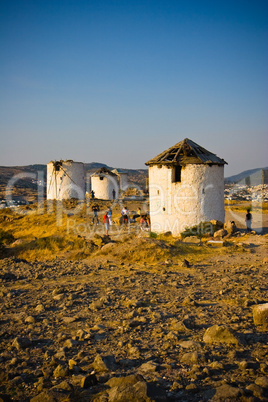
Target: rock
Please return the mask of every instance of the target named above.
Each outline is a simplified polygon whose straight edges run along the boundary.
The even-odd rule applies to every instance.
[[[188,268],[192,266],[191,265],[188,260],[184,259],[181,263],[181,266],[184,267]]]
[[[165,261],[165,265],[169,266],[173,264],[171,263],[173,263],[171,259],[166,259]]]
[[[227,235],[228,234],[227,230],[223,229],[221,229],[219,230],[214,233],[214,238],[219,237],[221,238]]]
[[[55,392],[54,394],[53,391],[47,390],[40,393],[40,394],[30,399],[30,402],[56,402],[57,400],[55,396]]]
[[[53,376],[56,378],[64,377],[68,376],[69,372],[68,366],[59,364],[53,372]]]
[[[93,367],[97,372],[110,371],[114,370],[116,362],[114,356],[102,356],[98,354],[95,358],[93,363],[92,365]]]
[[[70,370],[74,370],[72,369],[77,366],[77,361],[73,359],[70,359],[68,362],[68,366]]]
[[[71,317],[65,316],[61,318],[63,319],[62,320],[66,323],[72,323],[78,320],[78,317],[76,316]]]
[[[212,401],[223,401],[232,400],[236,401],[241,396],[241,392],[239,388],[231,386],[227,384],[224,384],[216,388],[216,393],[212,399]]]
[[[156,372],[159,368],[159,366],[155,363],[153,361],[149,361],[141,365],[138,369],[140,371],[145,373],[148,372]]]
[[[195,350],[194,352],[189,352],[182,355],[181,360],[182,363],[190,365],[196,363],[198,363],[199,359],[198,354]]]
[[[84,339],[87,334],[88,333],[81,329],[77,331],[76,335],[80,341]]]
[[[58,384],[53,387],[52,390],[54,389],[67,391],[72,392],[74,391],[74,389],[73,385],[69,383],[69,382],[65,380]]]
[[[130,375],[126,377],[114,377],[109,380],[106,385],[110,386],[110,390],[108,390],[109,402],[141,402],[162,401],[166,401],[166,396],[164,391],[150,384],[147,384],[142,376],[138,375]]]
[[[27,318],[26,316],[25,322],[28,323],[35,323],[35,318],[32,316],[28,316]]]
[[[188,236],[184,238],[183,241],[184,243],[197,244],[201,244],[201,239],[196,236]]]
[[[213,361],[210,365],[210,368],[214,370],[223,370],[224,368],[223,364],[217,361]]]
[[[264,331],[268,329],[268,303],[264,303],[266,304],[260,304],[253,307],[253,318],[255,326],[260,327],[260,329],[264,330]]]
[[[43,304],[38,304],[35,309],[38,313],[41,313],[45,311],[45,308]]]
[[[52,296],[59,295],[59,294],[63,294],[65,290],[64,288],[60,286],[61,287],[56,287],[52,292]]]
[[[64,299],[65,295],[63,293],[59,293],[61,294],[58,294],[54,296],[53,295],[53,300],[58,301],[60,301]]]
[[[255,384],[263,388],[264,388],[268,389],[268,376],[264,376],[260,377],[257,377],[255,381]]]
[[[38,395],[29,400],[31,401],[29,402],[57,402],[59,401],[70,402],[73,400],[72,397],[73,392],[72,390],[68,390],[58,387],[62,384],[59,384],[59,386],[56,386],[48,390],[46,390],[42,392]]]
[[[201,345],[198,343],[190,340],[188,341],[183,341],[179,342],[179,345],[183,348],[187,349],[194,348],[199,348]]]
[[[235,335],[229,328],[224,326],[215,325],[207,329],[203,337],[203,341],[206,343],[217,343],[234,344],[238,345],[240,343],[238,339]]]
[[[198,303],[193,299],[189,296],[188,296],[183,300],[182,304],[185,306],[198,306]]]
[[[229,221],[224,224],[224,228],[228,233],[229,234],[234,234],[237,230],[237,229],[236,225],[234,221]]]
[[[139,358],[140,354],[139,348],[135,346],[130,346],[128,349],[128,355],[132,357],[132,358],[136,357],[134,358]]]
[[[16,348],[18,350],[27,348],[31,346],[32,344],[31,340],[29,338],[25,337],[19,337],[15,338],[12,344],[12,346]]]
[[[85,388],[86,389],[91,387],[92,386],[96,385],[98,383],[96,375],[94,373],[90,373],[92,374],[86,376],[81,379],[81,388]]]
[[[78,342],[72,339],[69,339],[64,342],[64,346],[68,348],[69,349],[77,345]]]
[[[264,393],[264,392],[263,388],[256,384],[250,384],[245,388],[248,390],[253,393],[253,394],[256,398],[260,398],[262,400]]]

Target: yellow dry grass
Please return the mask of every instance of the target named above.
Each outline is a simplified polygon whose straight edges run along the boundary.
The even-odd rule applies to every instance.
[[[37,205],[21,208],[19,212],[9,209],[0,210],[0,227],[6,239],[11,239],[9,244],[4,244],[0,237],[0,252],[2,256],[11,255],[28,260],[39,260],[52,259],[56,257],[63,257],[73,259],[83,259],[92,256],[107,256],[112,257],[119,261],[140,262],[146,262],[152,264],[169,259],[173,261],[190,258],[194,262],[198,262],[207,254],[217,254],[230,252],[230,248],[223,247],[219,249],[213,249],[204,242],[202,247],[192,244],[186,244],[171,236],[159,235],[154,238],[153,234],[141,234],[137,226],[132,228],[127,234],[118,230],[117,224],[110,233],[114,243],[103,248],[103,244],[94,241],[94,232],[91,224],[92,216],[83,204],[79,210],[75,210],[76,204],[68,204],[63,211],[59,209],[45,203],[42,210],[37,211]],[[99,218],[101,223],[98,227],[102,236],[104,233],[102,217],[109,204],[108,202],[100,202],[100,209]],[[69,221],[74,220],[76,228],[86,228],[85,234],[83,231],[68,230]],[[120,207],[116,206],[113,210],[113,216],[116,220],[120,215]],[[134,203],[128,208],[134,210],[139,207]],[[236,251],[234,245],[231,251]]]

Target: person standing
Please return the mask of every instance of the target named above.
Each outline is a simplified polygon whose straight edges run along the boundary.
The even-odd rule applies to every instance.
[[[252,215],[250,211],[250,209],[248,209],[247,212],[245,222],[246,220],[246,228],[247,232],[250,232],[252,230],[251,227],[252,219]]]
[[[111,227],[112,223],[112,211],[110,206],[107,213],[109,220],[109,224]]]
[[[108,212],[109,211],[105,212],[104,219],[104,223],[106,232],[106,236],[108,236],[109,232],[109,221]]]
[[[122,216],[122,223],[126,225],[127,225],[128,221],[128,217],[129,213],[127,207],[124,207],[121,212]]]
[[[98,213],[99,209],[98,205],[93,205],[92,209],[93,213],[92,223],[94,224],[95,220],[96,220],[97,225],[99,224]]]

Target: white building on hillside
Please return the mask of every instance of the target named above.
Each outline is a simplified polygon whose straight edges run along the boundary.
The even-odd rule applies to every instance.
[[[108,169],[104,167],[98,169],[95,173],[91,175],[91,190],[93,190],[96,198],[106,200],[111,200],[118,197],[119,193],[119,183],[118,176],[114,173]]]
[[[85,179],[84,164],[80,162],[75,162],[72,160],[67,160],[65,161],[61,160],[59,161],[52,161],[47,164],[47,199],[57,199],[55,200],[71,199],[73,198],[81,200],[85,198]]]
[[[225,218],[224,205],[224,167],[225,161],[187,138],[145,163],[149,166],[149,196],[150,206],[151,228],[153,232],[160,233],[171,231],[173,235],[177,235],[182,232],[185,228],[190,228],[202,222],[207,222],[211,220],[217,220],[223,222]]]

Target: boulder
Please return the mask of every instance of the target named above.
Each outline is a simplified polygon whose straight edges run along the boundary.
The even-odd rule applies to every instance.
[[[208,328],[205,333],[203,339],[204,343],[217,343],[234,344],[238,345],[240,343],[239,341],[233,332],[228,327],[224,326],[215,325],[213,326]]]
[[[95,371],[96,370],[98,372],[113,371],[115,367],[115,361],[114,356],[102,356],[98,354],[95,358],[93,363],[92,365]]]
[[[234,221],[229,221],[224,224],[224,228],[228,233],[229,234],[234,234],[237,230],[237,229],[236,225]]]
[[[199,238],[196,236],[188,236],[184,238],[183,241],[184,243],[197,244],[201,244],[201,242],[200,238]]]
[[[255,381],[255,384],[263,388],[268,389],[268,376],[260,376],[262,377],[257,377]]]
[[[241,390],[238,388],[227,384],[223,384],[216,389],[216,393],[212,399],[212,401],[223,401],[232,400],[237,401],[241,395]]]
[[[227,235],[228,235],[228,234],[227,230],[223,229],[221,229],[217,231],[214,233],[214,238],[218,237],[221,238]]]
[[[264,303],[266,304],[260,304],[253,307],[253,318],[255,326],[256,326],[265,331],[266,330],[268,330],[268,303]]]
[[[144,379],[141,375],[130,375],[125,377],[114,377],[109,380],[106,385],[110,386],[110,390],[108,390],[109,402],[134,402],[138,401],[141,402],[162,401],[166,401],[166,396],[164,391],[158,387],[146,383]]]

